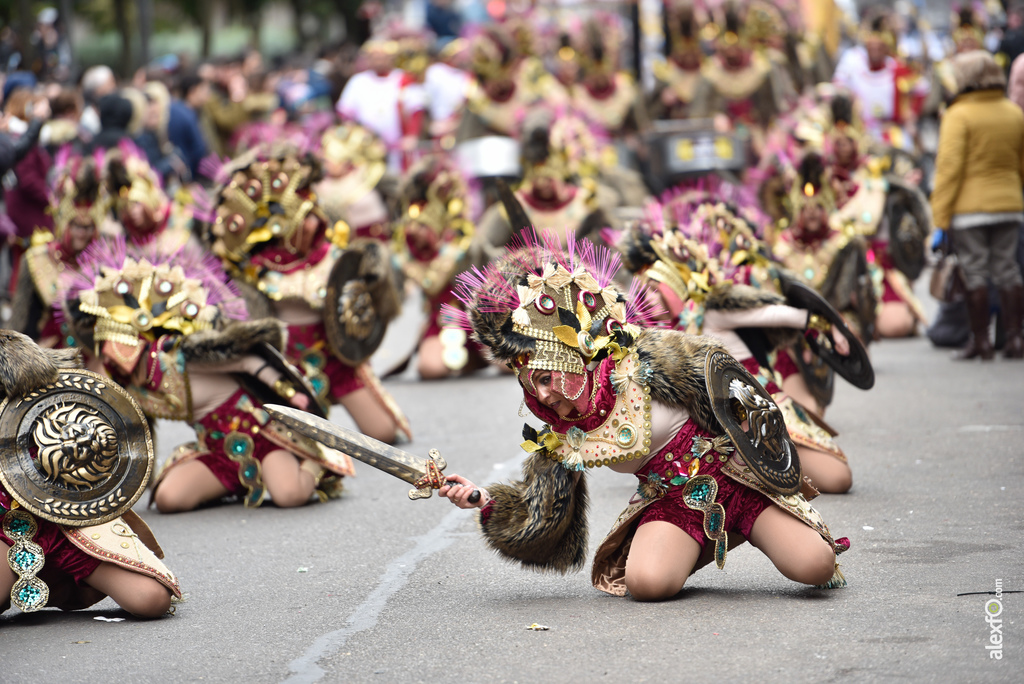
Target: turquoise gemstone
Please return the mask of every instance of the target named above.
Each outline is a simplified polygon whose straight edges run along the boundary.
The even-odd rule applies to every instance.
[[[11,560],[11,565],[16,566],[24,571],[33,566],[37,559],[36,555],[26,550],[20,550]]]
[[[251,479],[255,477],[256,473],[255,467],[250,465],[244,469],[244,475],[247,479]]]
[[[26,520],[19,518],[15,518],[9,525],[11,531],[17,535],[24,535],[28,533],[31,528],[30,524]]]
[[[18,597],[21,602],[26,605],[33,605],[39,601],[41,597],[41,592],[35,587],[30,584],[25,584],[18,593]]]
[[[708,524],[709,528],[714,532],[722,531],[721,530],[723,526],[723,521],[722,517],[720,513],[716,511],[709,514],[708,520]]]
[[[237,454],[244,454],[246,450],[246,446],[243,441],[239,440],[234,442],[231,448]]]

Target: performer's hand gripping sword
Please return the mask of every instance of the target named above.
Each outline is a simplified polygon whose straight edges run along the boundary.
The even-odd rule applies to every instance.
[[[416,487],[408,493],[410,499],[431,498],[432,491],[447,485],[458,484],[446,479],[443,471],[447,464],[436,449],[431,449],[426,460],[420,458],[354,431],[343,428],[315,415],[291,407],[269,404],[263,406],[273,419],[293,430],[330,448],[335,449],[409,483]],[[477,503],[481,498],[480,490],[474,490],[468,499],[469,503]]]

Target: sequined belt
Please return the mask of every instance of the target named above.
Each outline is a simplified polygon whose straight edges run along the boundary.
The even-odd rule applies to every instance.
[[[33,612],[45,607],[49,597],[49,588],[37,575],[45,563],[45,555],[42,547],[32,540],[38,530],[38,524],[32,515],[16,508],[16,504],[3,516],[2,527],[3,532],[13,543],[7,554],[8,564],[18,577],[11,590],[11,604],[23,612]]]
[[[655,501],[677,491],[682,503],[691,510],[703,513],[703,529],[707,538],[715,542],[715,562],[719,569],[724,567],[727,550],[727,534],[725,530],[725,509],[716,499],[719,487],[712,474],[700,474],[701,462],[711,463],[710,468],[716,470],[734,449],[725,437],[717,437],[710,440],[700,435],[693,435],[691,452],[683,456],[681,464],[678,459],[668,463],[658,463],[654,458],[647,468],[636,473],[640,483],[637,490],[637,495],[648,501]],[[664,467],[664,475],[659,472]]]

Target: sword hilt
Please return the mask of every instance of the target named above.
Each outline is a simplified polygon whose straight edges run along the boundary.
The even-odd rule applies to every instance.
[[[442,471],[448,465],[437,449],[431,449],[425,462],[426,473],[413,484],[415,488],[409,491],[409,498],[413,500],[417,499],[430,498],[433,490],[437,490],[446,485],[453,484],[446,477]],[[479,489],[474,489],[469,498],[469,503],[478,503],[481,497]]]

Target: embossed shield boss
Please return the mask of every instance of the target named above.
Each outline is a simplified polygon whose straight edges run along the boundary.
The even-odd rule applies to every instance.
[[[842,377],[856,387],[866,390],[873,387],[875,379],[872,364],[864,346],[847,326],[840,313],[817,292],[799,281],[788,279],[782,282],[782,292],[791,306],[804,309],[827,320],[833,328],[839,330],[849,343],[850,353],[844,356],[835,351],[833,346],[826,347],[813,338],[806,338],[810,349]]]
[[[802,479],[801,469],[796,448],[789,436],[781,411],[762,385],[738,362],[724,351],[716,350],[708,353],[705,362],[706,385],[715,415],[732,441],[741,457],[758,479],[772,490],[784,495],[792,495],[800,490]],[[745,431],[742,426],[744,419],[749,423]]]
[[[324,317],[326,332],[331,351],[346,364],[355,367],[370,357],[382,342],[388,322],[377,312],[373,294],[360,274],[360,268],[364,253],[359,247],[348,249],[333,266],[328,278]]]
[[[149,426],[138,404],[117,384],[93,372],[81,370],[63,370],[55,382],[19,398],[11,397],[0,404],[0,482],[27,511],[43,519],[74,527],[101,524],[121,515],[132,507],[146,487],[154,464],[154,448]]]
[[[819,406],[824,407],[830,405],[834,394],[835,376],[834,370],[816,355],[812,354],[810,363],[804,361],[803,353],[809,346],[806,340],[798,341],[794,355],[795,363],[812,396]]]

